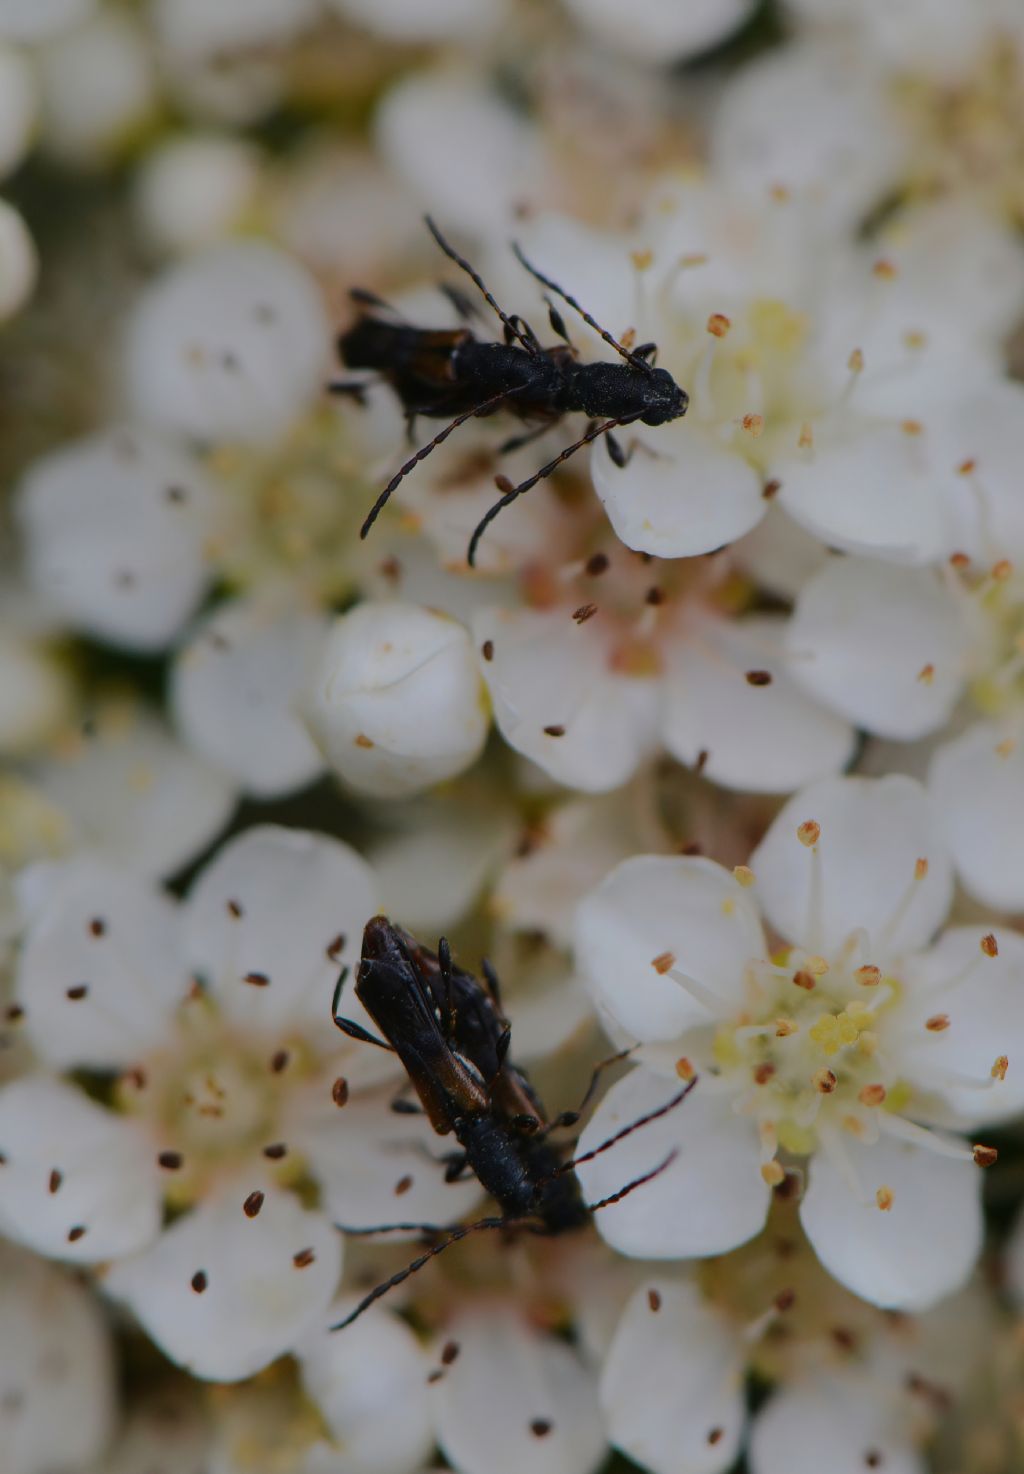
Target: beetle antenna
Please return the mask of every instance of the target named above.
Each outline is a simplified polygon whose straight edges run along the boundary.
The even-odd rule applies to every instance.
[[[504,390],[461,414],[454,419],[411,457],[392,478],[376,500],[360,528],[360,538],[364,540],[393,492],[404,478],[457,428],[467,420],[479,414],[485,413],[513,394],[519,392],[518,387],[511,390]]]
[[[532,476],[514,487],[505,476],[496,477],[496,485],[504,493],[500,499],[490,507],[473,532],[467,551],[467,562],[470,567],[474,567],[477,548],[481,538],[487,527],[506,506],[530,489],[538,482],[551,474],[565,461],[581,448],[618,426],[628,423],[637,416],[632,416],[627,420],[616,418],[605,421],[598,425],[590,427],[582,437],[569,446]]]
[[[539,349],[536,338],[526,326],[519,327],[519,319],[510,316],[504,312],[486,286],[481,277],[465,258],[458,253],[445,238],[431,217],[427,214],[424,219],[428,229],[443,252],[469,276],[502,322],[507,332],[511,334],[532,357],[537,356]]]
[[[638,1188],[653,1180],[668,1168],[677,1159],[678,1151],[674,1148],[655,1168],[634,1179],[611,1195],[592,1204],[586,1205],[590,1212],[597,1212],[620,1201]]]
[[[648,374],[652,374],[652,369],[646,358],[629,350],[595,320],[576,299],[538,269],[528,260],[518,243],[512,242],[512,250],[523,267],[541,283],[559,296],[576,311],[586,323],[628,363]],[[561,331],[553,322],[556,331]]]
[[[666,1115],[680,1105],[697,1083],[697,1076],[695,1076],[665,1104],[641,1116],[612,1135],[597,1147],[562,1164],[556,1170],[556,1175],[569,1171],[607,1151],[620,1141],[638,1129]]]
[[[396,1286],[424,1267],[428,1262],[462,1239],[477,1231],[506,1228],[531,1223],[532,1219],[502,1217],[483,1218],[454,1229],[440,1243],[433,1246],[369,1292],[345,1318],[329,1328],[332,1332],[342,1330],[351,1324],[379,1299]]]

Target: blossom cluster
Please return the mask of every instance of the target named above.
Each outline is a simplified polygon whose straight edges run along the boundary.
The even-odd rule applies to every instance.
[[[0,1466],[14,1474],[428,1474],[539,1474],[881,1471],[992,1474],[1024,1468],[1024,494],[1024,245],[1024,7],[1019,0],[558,0],[0,0]],[[481,980],[481,1018],[502,1013],[498,1072],[486,1080],[458,1032],[458,1000],[435,1010],[449,1054],[397,1053],[356,992],[364,928],[381,915]],[[572,1185],[573,1228],[487,1200],[445,1072],[451,1069],[526,1170]],[[546,1121],[507,1111],[502,1068]]]

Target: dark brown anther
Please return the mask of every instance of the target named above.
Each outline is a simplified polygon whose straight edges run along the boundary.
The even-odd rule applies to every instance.
[[[270,978],[264,973],[256,971],[250,971],[244,975],[243,981],[253,986],[260,987],[267,987],[270,983]]]
[[[335,936],[326,949],[327,958],[332,962],[337,962],[345,948],[347,939],[345,934],[340,933]]]
[[[86,1227],[83,1225],[76,1225],[69,1229],[67,1235],[67,1241],[70,1243],[78,1242],[86,1233]]]
[[[650,1310],[654,1313],[660,1312],[662,1304],[662,1297],[659,1291],[652,1287],[647,1291],[647,1299]]]
[[[776,496],[781,489],[782,485],[781,481],[775,479],[771,479],[764,484],[762,492],[764,499],[770,500]]]
[[[253,1190],[245,1199],[243,1205],[243,1210],[246,1216],[251,1219],[256,1217],[259,1213],[263,1205],[265,1198],[265,1194],[260,1190]]]
[[[493,659],[494,653],[494,642],[489,639],[484,641],[481,647],[481,652],[484,660],[490,663]]]
[[[88,930],[90,935],[94,938],[100,938],[106,933],[107,925],[103,918],[93,917],[88,924]]]
[[[566,730],[564,726],[559,724],[554,724],[543,727],[544,733],[550,737],[557,738],[564,736]]]
[[[283,1159],[287,1153],[287,1146],[283,1143],[272,1143],[262,1149],[262,1154],[267,1158],[275,1161]]]
[[[766,670],[757,669],[747,671],[745,677],[748,684],[757,687],[765,687],[772,683],[773,678],[770,672]]]
[[[407,1193],[413,1185],[414,1180],[412,1176],[407,1174],[400,1178],[396,1184],[394,1190],[395,1196],[401,1196]]]
[[[693,770],[695,774],[700,775],[704,770],[710,757],[710,753],[708,749],[702,748],[698,753],[696,760],[693,766]]]
[[[531,1421],[529,1426],[531,1432],[535,1437],[540,1438],[546,1437],[552,1430],[553,1424],[550,1420],[542,1418],[536,1418]]]
[[[272,1072],[276,1074],[282,1073],[286,1068],[289,1062],[290,1056],[288,1050],[280,1049],[274,1053],[271,1059],[270,1066]]]
[[[226,909],[231,916],[236,919],[240,919],[244,913],[241,903],[233,899],[229,899],[226,903]]]
[[[204,1270],[198,1270],[191,1278],[191,1286],[194,1292],[201,1295],[206,1289],[208,1285],[208,1277]]]
[[[460,1347],[458,1343],[452,1340],[448,1340],[442,1349],[440,1357],[441,1364],[446,1367],[452,1365],[456,1360],[460,1351]]]
[[[159,1152],[157,1160],[160,1167],[166,1170],[175,1171],[180,1170],[183,1164],[184,1158],[180,1152],[173,1150],[167,1150]]]
[[[578,625],[586,622],[594,616],[598,611],[598,606],[593,603],[587,603],[578,607],[573,611],[572,618]]]
[[[293,1257],[293,1265],[300,1270],[312,1264],[315,1260],[315,1253],[312,1248],[308,1247],[296,1253]]]
[[[609,568],[609,559],[607,555],[601,551],[592,555],[588,560],[585,566],[585,571],[587,575],[594,577],[602,574]]]
[[[48,1189],[50,1194],[55,1194],[59,1189],[63,1180],[63,1174],[55,1168],[50,1171],[48,1182]]]
[[[336,1106],[343,1107],[347,1102],[349,1098],[349,1088],[347,1080],[343,1077],[339,1076],[334,1081],[332,1087],[332,1098]]]
[[[89,991],[87,984],[79,984],[68,988],[66,991],[66,997],[71,1001],[80,1001],[86,997]]]

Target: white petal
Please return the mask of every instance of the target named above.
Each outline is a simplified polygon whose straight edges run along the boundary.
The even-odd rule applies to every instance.
[[[898,1016],[899,1035],[887,1047],[898,1051],[900,1075],[927,1093],[937,1093],[948,1105],[958,1126],[1009,1119],[1024,1110],[1024,937],[1004,927],[995,932],[998,956],[990,957],[981,949],[982,926],[949,929],[929,952],[909,959],[903,978],[905,993]],[[1007,1054],[1011,1064],[1003,1081],[990,1074],[998,1056]],[[948,1026],[937,1031],[925,1025],[938,1014],[949,1018]],[[956,1085],[960,1076],[982,1088]]]
[[[395,601],[364,602],[334,622],[319,653],[303,712],[307,726],[333,769],[357,790],[381,797],[404,797],[458,774],[474,762],[483,748],[489,725],[486,697],[468,633],[460,623],[438,611]]]
[[[214,57],[240,50],[279,46],[293,38],[317,17],[317,0],[219,0],[215,6],[208,5],[208,0],[155,0],[154,19],[158,38],[167,51],[183,53],[185,57],[196,58],[204,53]]]
[[[937,816],[924,788],[913,779],[893,774],[882,779],[838,778],[821,780],[791,799],[776,817],[750,862],[758,879],[758,893],[766,915],[784,938],[827,956],[839,948],[853,929],[868,931],[874,964],[920,948],[930,940],[947,914],[952,897],[951,865],[938,831]],[[804,844],[797,832],[807,821],[820,824],[820,838],[813,848]],[[927,874],[917,876],[917,860],[927,860]]]
[[[635,1291],[621,1317],[602,1372],[601,1399],[611,1443],[652,1474],[718,1474],[732,1466],[740,1450],[746,1419],[743,1385],[746,1355],[741,1339],[722,1316],[705,1303],[695,1285],[653,1278]]]
[[[815,778],[843,768],[851,754],[855,736],[849,725],[795,686],[781,647],[786,620],[765,615],[733,623],[717,619],[704,619],[670,652],[665,687],[665,745],[676,758],[692,766],[706,753],[700,771],[713,782],[744,791],[787,792]],[[769,676],[768,684],[751,684],[746,673]]]
[[[146,236],[163,251],[182,251],[204,246],[227,234],[252,203],[258,184],[258,156],[254,148],[241,138],[199,132],[172,138],[150,150],[142,160],[134,183],[135,208]]]
[[[252,1180],[251,1188],[266,1193],[262,1206],[254,1218],[243,1211],[244,1191],[229,1193],[203,1205],[171,1225],[147,1251],[114,1265],[103,1283],[108,1292],[131,1309],[148,1334],[171,1360],[199,1378],[231,1382],[251,1375],[290,1350],[320,1322],[336,1287],[342,1260],[341,1237],[320,1213],[302,1210],[296,1198]]]
[[[170,701],[179,727],[188,742],[212,765],[232,774],[249,794],[263,798],[275,797],[306,785],[322,771],[323,761],[294,710],[300,694],[305,688],[328,625],[327,617],[281,606],[278,600],[253,598],[222,605],[204,624],[178,656],[172,674]]]
[[[480,1201],[482,1189],[472,1175],[456,1183],[445,1182],[442,1158],[446,1152],[459,1149],[454,1138],[438,1138],[426,1117],[394,1114],[389,1105],[398,1088],[396,1084],[383,1091],[354,1093],[340,1111],[331,1099],[329,1081],[321,1091],[297,1101],[282,1129],[308,1159],[320,1186],[323,1208],[334,1223],[356,1229],[399,1223],[454,1224]],[[414,1231],[389,1233],[388,1243],[416,1236]]]
[[[681,6],[670,0],[635,0],[626,11],[613,0],[569,0],[569,9],[579,24],[594,34],[597,39],[617,53],[624,52],[646,62],[665,63],[709,48],[740,27],[754,8],[750,0],[701,0]]]
[[[53,1067],[111,1069],[134,1064],[166,1040],[172,1012],[189,991],[190,979],[178,952],[177,907],[146,881],[87,856],[49,866],[34,888],[45,890],[45,898],[27,926],[16,970],[16,998],[25,1010],[25,1027],[40,1058]]]
[[[880,736],[908,741],[925,735],[947,722],[962,688],[969,648],[969,628],[959,605],[934,571],[899,568],[867,559],[835,558],[808,581],[798,598],[786,639],[793,678],[811,693],[860,726]]]
[[[116,1396],[114,1363],[109,1331],[95,1298],[69,1275],[7,1245],[0,1252],[0,1445],[4,1451],[4,1467],[13,1474],[41,1474],[45,1470],[76,1470],[103,1453],[113,1429]]]
[[[133,710],[103,710],[89,728],[55,749],[50,757],[33,765],[32,775],[39,788],[69,816],[79,845],[95,850],[114,863],[153,876],[170,875],[202,850],[224,826],[234,804],[234,789],[229,780],[186,751],[158,721]]]
[[[445,1456],[460,1474],[590,1474],[606,1453],[596,1385],[572,1348],[554,1336],[533,1329],[515,1310],[498,1305],[457,1315],[445,1328],[445,1338],[458,1345],[458,1356],[432,1388],[439,1444]]]
[[[42,597],[77,629],[138,651],[159,650],[169,642],[200,599],[209,578],[202,545],[209,529],[212,492],[198,464],[187,452],[152,431],[135,428],[106,431],[44,456],[31,467],[18,490],[16,511],[25,540],[29,576]]]
[[[760,586],[788,602],[793,602],[808,581],[829,559],[828,551],[818,540],[776,506],[770,505],[761,522],[732,548],[732,554],[742,568],[749,572]]]
[[[859,1182],[857,1196],[840,1167],[825,1150],[815,1154],[800,1211],[801,1222],[821,1262],[839,1282],[874,1305],[905,1310],[925,1310],[967,1282],[982,1245],[981,1177],[973,1162],[950,1158],[924,1148],[883,1137],[870,1147],[844,1135],[841,1145]],[[883,1187],[892,1191],[892,1205],[887,1211],[878,1208],[875,1194]]]
[[[375,140],[380,153],[405,184],[410,194],[435,212],[439,222],[488,236],[502,220],[510,219],[515,199],[529,196],[543,167],[535,130],[471,70],[442,69],[431,72],[418,69],[409,73],[386,91],[374,119]]]
[[[1024,745],[1015,734],[991,723],[976,724],[937,751],[930,768],[928,786],[936,804],[939,820],[965,888],[986,904],[1000,910],[1016,911],[1024,908]]]
[[[656,1177],[595,1216],[600,1235],[619,1252],[633,1257],[663,1259],[702,1257],[725,1252],[753,1237],[763,1227],[771,1194],[760,1174],[759,1143],[754,1125],[734,1115],[732,1095],[700,1080],[687,1097],[666,1115],[643,1126],[614,1147],[577,1169],[585,1197],[593,1205],[675,1156]],[[593,1150],[617,1132],[668,1101],[682,1086],[639,1067],[609,1089],[581,1136],[575,1156]]]
[[[147,1244],[160,1229],[161,1195],[155,1151],[136,1125],[94,1104],[77,1088],[40,1076],[26,1076],[0,1090],[0,1184],[0,1228],[10,1237],[50,1256],[84,1264],[132,1253]]]
[[[491,694],[495,718],[505,740],[565,786],[590,792],[605,792],[623,785],[655,747],[659,683],[650,677],[618,675],[611,666],[612,654],[596,619],[582,624],[572,621],[570,608],[554,611],[484,609],[473,619],[473,634],[478,648],[488,647],[481,666]]]
[[[777,501],[794,518],[828,545],[850,552],[889,557],[900,563],[924,564],[950,549],[952,538],[947,499],[940,494],[943,476],[951,482],[956,474],[953,465],[936,465],[938,446],[924,433],[909,433],[898,424],[859,423],[845,416],[841,431],[815,426],[813,450],[798,450],[799,427],[790,427],[791,447],[779,448],[769,464],[772,477],[782,482]]]
[[[293,1025],[315,1030],[312,1036],[326,1047],[337,1047],[339,1038],[330,1021],[331,998],[340,967],[357,959],[364,927],[376,909],[376,880],[366,862],[343,841],[310,832],[267,825],[253,827],[223,846],[196,880],[183,907],[184,945],[190,966],[206,981],[221,1008],[241,1025],[268,1030]]]
[[[369,856],[378,877],[384,912],[401,917],[404,925],[413,932],[437,933],[455,925],[479,898],[498,863],[512,845],[515,829],[513,815],[471,792],[467,801],[431,804],[418,814],[407,809],[404,816],[412,822],[370,846]]]
[[[130,15],[106,9],[45,47],[40,53],[41,129],[46,148],[65,163],[92,168],[107,163],[126,143],[132,130],[141,130],[158,106],[156,69],[147,30]]]
[[[395,1316],[373,1308],[345,1330],[336,1334],[322,1328],[300,1345],[297,1352],[304,1390],[322,1414],[336,1449],[338,1474],[411,1474],[422,1467],[435,1442],[426,1381],[431,1363],[410,1328]],[[355,1303],[344,1299],[329,1307],[328,1324],[339,1322]]]
[[[721,1000],[723,1010],[740,1005],[746,969],[751,959],[764,955],[765,943],[757,910],[748,893],[721,865],[699,857],[635,856],[621,863],[579,905],[576,924],[575,958],[596,1002],[628,1033],[643,1041],[673,1039],[686,1029],[715,1021],[710,1013],[667,974],[658,972],[652,963],[671,953],[670,963]]]
[[[318,393],[327,372],[329,331],[325,305],[313,280],[295,260],[265,242],[250,241],[216,246],[173,268],[151,288],[136,309],[129,336],[126,370],[135,404],[143,417],[165,428],[213,441],[232,438],[261,445],[278,437]]]
[[[639,432],[655,454],[634,453],[625,468],[616,467],[604,445],[596,446],[590,461],[594,487],[618,536],[629,548],[661,557],[695,556],[713,551],[749,532],[760,520],[766,508],[760,475],[739,453],[723,445],[696,424],[683,419],[669,425]]]
[[[924,1474],[926,1462],[913,1445],[909,1402],[903,1419],[894,1418],[885,1389],[874,1385],[868,1378],[844,1367],[842,1375],[821,1373],[781,1388],[759,1414],[754,1424],[749,1451],[751,1474],[819,1474],[824,1467],[832,1474],[862,1474],[866,1468],[883,1468],[886,1474]]]

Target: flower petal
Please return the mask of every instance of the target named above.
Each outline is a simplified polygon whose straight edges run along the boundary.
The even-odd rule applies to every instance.
[[[746,1421],[743,1386],[746,1356],[742,1340],[722,1316],[705,1303],[695,1285],[653,1278],[634,1292],[621,1317],[602,1372],[601,1399],[611,1443],[651,1474],[716,1474],[732,1466],[739,1453]]]
[[[454,1137],[448,1143],[438,1138],[426,1117],[397,1114],[389,1108],[396,1090],[353,1093],[342,1109],[333,1102],[329,1082],[296,1098],[282,1126],[288,1141],[306,1156],[319,1183],[323,1208],[335,1224],[358,1229],[404,1222],[446,1225],[459,1221],[479,1201],[482,1189],[472,1174],[457,1182],[446,1182],[443,1159],[447,1151],[458,1149]],[[388,1243],[416,1236],[414,1232],[389,1234]]]
[[[495,1306],[456,1315],[446,1328],[446,1339],[459,1348],[456,1358],[432,1388],[438,1440],[445,1457],[460,1474],[589,1474],[600,1463],[606,1451],[595,1382],[571,1347],[551,1334],[534,1329],[512,1307]]]
[[[233,776],[249,794],[263,798],[273,797],[307,785],[323,770],[323,761],[294,709],[328,626],[326,617],[283,606],[278,600],[268,597],[234,601],[220,606],[179,653],[172,672],[170,699],[175,719],[186,740],[208,763]]]
[[[338,1048],[339,1038],[330,1021],[331,996],[341,967],[357,958],[364,925],[376,911],[376,880],[368,864],[343,841],[310,832],[259,824],[227,843],[197,878],[183,907],[184,945],[190,965],[203,977],[221,1008],[241,1025],[270,1030],[292,1025],[317,1026],[323,1047]]]
[[[665,687],[664,742],[670,753],[691,767],[705,754],[700,771],[713,782],[742,791],[788,792],[807,781],[843,767],[851,755],[855,735],[849,725],[795,686],[780,647],[786,621],[777,617],[756,617],[733,623],[708,618],[671,652]]]
[[[156,1156],[144,1134],[132,1123],[92,1103],[79,1089],[38,1074],[19,1079],[0,1090],[0,1227],[6,1235],[42,1253],[80,1263],[89,1263],[135,1252],[149,1242],[160,1229],[161,1195]]]
[[[619,864],[581,903],[577,913],[575,950],[577,964],[597,1005],[638,1041],[671,1040],[687,1029],[714,1022],[712,1014],[658,967],[676,967],[719,998],[724,1008],[740,1004],[746,967],[751,959],[764,955],[765,944],[758,913],[748,894],[725,868],[699,857],[635,856]]]
[[[1024,1110],[1024,937],[1004,927],[991,937],[999,952],[994,957],[984,950],[980,925],[947,930],[931,950],[908,960],[903,977],[905,991],[898,1017],[899,1034],[887,1047],[899,1052],[900,1074],[926,1094],[936,1092],[949,1108],[958,1127],[1008,1119]],[[1004,1079],[992,1074],[995,1061],[1007,1051],[1011,1063]],[[927,1026],[938,1015],[949,1022],[938,1030]]]
[[[77,1470],[103,1454],[113,1430],[116,1399],[115,1372],[109,1328],[93,1295],[68,1274],[8,1245],[0,1249],[0,1324],[3,1328],[3,1348],[0,1357],[0,1427],[5,1467],[15,1474],[30,1474],[44,1470]]]
[[[339,1474],[410,1474],[422,1468],[435,1442],[427,1385],[430,1361],[411,1329],[399,1318],[381,1309],[371,1309],[339,1334],[322,1327],[296,1349],[305,1393],[320,1410],[340,1458]],[[327,1325],[339,1322],[355,1305],[348,1297],[329,1306]]]
[[[169,1021],[177,1005],[187,995],[191,981],[177,954],[177,907],[146,881],[87,856],[43,866],[23,878],[23,892],[35,891],[39,898],[26,930],[16,970],[16,998],[25,1011],[25,1028],[39,1057],[54,1067],[110,1069],[134,1064],[166,1040]]]
[[[753,529],[766,511],[761,476],[744,458],[686,419],[652,430],[645,428],[640,432],[655,454],[634,453],[625,467],[616,466],[603,442],[596,445],[591,457],[591,474],[595,489],[619,538],[628,548],[666,558],[701,555],[726,545]]]
[[[829,957],[855,929],[866,929],[876,965],[926,945],[946,916],[952,897],[952,867],[938,831],[938,818],[924,788],[912,778],[894,774],[880,779],[827,778],[795,795],[778,814],[750,862],[758,878],[758,894],[767,917],[785,939]],[[808,821],[820,825],[820,839],[810,846],[798,832]]]
[[[473,636],[484,654],[481,668],[491,694],[495,718],[505,740],[560,783],[589,792],[605,792],[623,785],[655,747],[659,684],[652,677],[619,675],[612,669],[610,652],[595,620],[580,624],[571,619],[569,609],[552,613],[544,611],[484,609],[473,619]]]
[[[780,1389],[755,1420],[749,1451],[752,1474],[819,1474],[824,1467],[832,1474],[862,1474],[866,1468],[883,1468],[886,1474],[924,1474],[926,1462],[913,1446],[909,1406],[902,1422],[894,1417],[884,1390],[853,1369],[844,1369],[841,1375],[821,1373]]]
[[[839,1282],[868,1301],[881,1307],[916,1311],[927,1309],[965,1283],[973,1269],[982,1245],[981,1183],[979,1169],[971,1162],[943,1156],[919,1146],[884,1137],[870,1146],[844,1135],[841,1146],[859,1185],[855,1195],[848,1173],[828,1151],[816,1152],[800,1211],[802,1225],[823,1265]],[[891,1207],[883,1211],[877,1204],[875,1193],[884,1188],[892,1193]]]
[[[246,1185],[265,1191],[262,1205],[255,1217],[242,1210],[245,1192],[225,1193],[171,1224],[149,1249],[113,1266],[104,1282],[106,1290],[132,1310],[148,1334],[172,1361],[203,1380],[234,1381],[250,1376],[293,1347],[320,1322],[335,1290],[342,1262],[342,1239],[321,1213],[302,1210],[296,1197],[247,1180]]]
[[[634,1257],[657,1259],[702,1257],[731,1250],[761,1231],[771,1195],[760,1174],[760,1155],[756,1128],[733,1113],[732,1098],[702,1079],[681,1104],[659,1119],[644,1125],[613,1148],[577,1169],[586,1199],[592,1204],[622,1190],[625,1185],[667,1163],[657,1176],[596,1216],[596,1225],[604,1240],[620,1252]],[[576,1157],[593,1150],[618,1131],[668,1102],[681,1086],[640,1067],[610,1088],[580,1138]]]
[[[680,8],[673,0],[641,0],[625,11],[613,0],[569,0],[569,9],[581,27],[593,32],[598,41],[618,54],[633,56],[646,63],[663,64],[680,57],[698,53],[715,45],[741,26],[754,8],[751,0],[697,0]]]
[[[1024,908],[1024,746],[1014,729],[1004,730],[994,723],[978,723],[937,750],[931,765],[927,785],[935,800],[939,819],[963,884],[976,898],[999,910],[1016,911]]]
[[[234,803],[234,784],[189,752],[157,720],[130,709],[103,708],[89,732],[76,733],[73,739],[33,766],[32,775],[38,786],[71,817],[79,846],[92,848],[116,863],[152,876],[168,876],[194,857],[213,840],[227,820]]]
[[[200,598],[210,577],[202,550],[210,523],[212,491],[198,462],[182,448],[151,430],[133,427],[110,430],[50,453],[33,464],[18,490],[16,512],[25,539],[29,577],[41,596],[77,629],[111,642],[142,651],[160,650],[172,639]]]
[[[860,726],[880,736],[906,740],[922,737],[947,722],[964,683],[969,645],[967,623],[958,604],[934,571],[906,569],[866,559],[834,558],[808,581],[798,598],[786,637],[792,677],[811,693]]]

